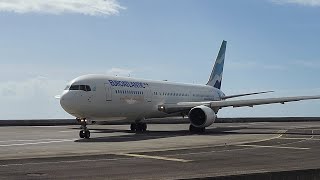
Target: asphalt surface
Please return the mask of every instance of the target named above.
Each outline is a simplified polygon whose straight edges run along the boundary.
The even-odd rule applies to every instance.
[[[260,122],[258,123],[230,123],[216,124],[208,129],[205,134],[197,135],[188,133],[188,124],[153,124],[148,126],[148,132],[141,134],[136,134],[128,131],[129,125],[96,125],[88,126],[91,130],[91,139],[85,140],[78,138],[79,126],[30,126],[0,127],[0,179],[177,179],[233,175],[242,174],[320,168],[320,161],[318,157],[320,150],[320,122]]]

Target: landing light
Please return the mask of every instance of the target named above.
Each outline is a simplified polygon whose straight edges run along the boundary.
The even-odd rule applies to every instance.
[[[165,107],[161,105],[158,107],[159,111],[164,111],[165,109]]]

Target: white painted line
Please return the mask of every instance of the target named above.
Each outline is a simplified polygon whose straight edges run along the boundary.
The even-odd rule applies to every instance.
[[[287,140],[313,140],[315,139],[307,138],[289,138],[291,137],[285,138],[283,137],[278,139],[282,140],[280,139]],[[320,139],[319,138],[319,140],[320,140]]]
[[[8,144],[1,144],[0,147],[5,147],[18,146],[33,145],[44,144],[57,143],[64,142],[68,142],[78,140],[76,139],[64,139],[60,140],[48,141],[36,142],[24,143]]]
[[[24,140],[12,140],[0,141],[0,143],[5,142],[26,142],[41,141],[52,141],[61,140],[65,140],[63,139],[26,139]]]
[[[303,150],[307,150],[311,148],[305,148],[295,147],[291,147],[277,146],[270,146],[256,145],[238,145],[236,146],[246,147],[250,147],[265,148],[275,148],[284,149],[288,149]]]
[[[78,130],[68,130],[66,131],[57,131],[60,132],[64,133],[67,132],[78,132]]]
[[[239,145],[250,143],[255,143],[269,141],[275,139],[281,138],[283,135],[283,134],[287,132],[289,130],[280,130],[277,132],[278,136],[264,139],[259,140],[247,141],[240,141],[242,142],[227,144],[230,145],[236,145],[234,146]]]
[[[121,153],[119,154],[115,154],[117,155],[121,155],[125,156],[134,157],[142,158],[151,159],[164,160],[169,161],[182,162],[186,163],[184,162],[191,162],[191,160],[180,159],[176,158],[171,158],[159,156],[153,156],[145,155],[137,154],[125,153]]]
[[[253,147],[248,147],[246,148],[232,149],[222,150],[214,151],[216,150],[212,151],[208,151],[198,152],[184,153],[172,154],[166,156],[179,156],[192,155],[207,154],[215,153],[226,152],[241,151],[246,150],[253,149]]]
[[[67,163],[71,163],[88,162],[92,162],[107,161],[111,161],[124,160],[128,160],[132,158],[117,158],[111,159],[111,158],[109,159],[97,159],[93,160],[87,159],[81,160],[77,160],[71,161],[73,160],[67,161],[60,161],[46,162],[30,163],[25,163],[9,164],[4,164],[0,165],[0,167],[18,166],[31,165],[36,165],[53,164]]]

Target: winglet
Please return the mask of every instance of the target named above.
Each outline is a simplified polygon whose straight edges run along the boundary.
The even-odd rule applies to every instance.
[[[208,82],[207,85],[212,86],[218,89],[222,88],[221,87],[222,78],[224,65],[225,55],[226,51],[227,41],[224,40],[221,45],[218,55],[216,60]]]

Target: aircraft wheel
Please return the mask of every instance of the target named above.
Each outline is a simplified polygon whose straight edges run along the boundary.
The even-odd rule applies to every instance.
[[[137,129],[137,124],[136,123],[132,123],[130,126],[130,128],[131,132],[135,132]]]
[[[90,137],[90,131],[88,130],[87,129],[84,133],[84,138],[89,139]]]
[[[201,128],[196,127],[192,125],[189,126],[189,131],[192,133],[204,133],[205,131],[205,127]]]
[[[85,131],[83,130],[82,129],[79,133],[80,138],[84,138],[85,136]]]
[[[142,130],[145,131],[147,130],[147,125],[148,124],[144,123],[142,125]]]
[[[147,124],[145,123],[137,123],[136,126],[136,132],[145,132],[147,129]]]
[[[136,132],[142,132],[143,130],[142,124],[138,123],[136,128]]]

